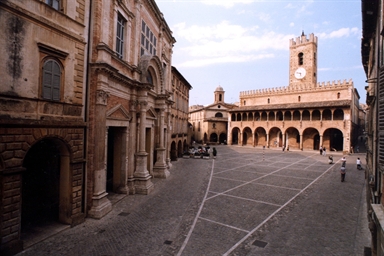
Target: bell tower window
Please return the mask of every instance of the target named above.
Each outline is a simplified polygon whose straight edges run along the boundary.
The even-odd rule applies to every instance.
[[[301,51],[298,55],[298,65],[303,65],[303,61],[304,55]]]

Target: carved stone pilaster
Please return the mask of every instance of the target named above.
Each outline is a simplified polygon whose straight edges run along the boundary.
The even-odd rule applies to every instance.
[[[109,96],[109,93],[102,90],[97,90],[96,95],[96,104],[99,105],[105,105],[106,107],[107,103],[107,100]]]

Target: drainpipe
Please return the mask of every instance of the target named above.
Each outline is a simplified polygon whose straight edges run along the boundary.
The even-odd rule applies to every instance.
[[[89,117],[88,113],[89,105],[88,107],[89,101],[89,84],[90,82],[89,73],[91,57],[90,55],[91,49],[91,41],[92,35],[91,37],[92,12],[93,14],[92,5],[92,0],[89,0],[89,16],[88,20],[87,51],[86,71],[85,94],[84,119],[85,124],[86,122],[86,128],[84,131],[84,150],[83,154],[86,160],[83,167],[84,172],[83,173],[83,192],[82,190],[83,196],[82,210],[86,215],[87,211],[87,162],[88,142],[87,144],[88,138],[88,127]]]

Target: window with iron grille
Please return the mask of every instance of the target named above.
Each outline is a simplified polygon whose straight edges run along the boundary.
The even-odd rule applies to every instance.
[[[157,38],[155,36],[144,21],[142,21],[141,40],[141,56],[145,54],[146,53],[152,55],[156,55]]]
[[[60,95],[61,73],[61,68],[59,64],[59,63],[54,60],[50,59],[45,62],[43,66],[42,75],[42,97],[45,99],[59,101],[60,99]]]
[[[123,58],[123,54],[124,38],[124,32],[126,20],[124,19],[122,15],[119,14],[118,16],[117,23],[116,42],[116,52],[119,58]]]
[[[380,70],[379,78],[378,91],[378,152],[379,150],[378,155],[379,164],[383,169],[384,167],[384,68],[383,66]]]

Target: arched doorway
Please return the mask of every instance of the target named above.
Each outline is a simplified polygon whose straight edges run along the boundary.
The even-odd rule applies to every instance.
[[[218,141],[218,137],[216,133],[212,133],[210,136],[210,142],[216,143]]]
[[[239,128],[234,128],[232,131],[232,139],[231,144],[233,145],[237,145],[239,142],[238,138],[239,136],[239,132],[240,132]]]
[[[183,153],[183,149],[181,140],[178,141],[177,150],[178,154],[177,155],[179,158],[182,157]]]
[[[28,151],[23,162],[23,167],[26,169],[22,176],[22,189],[21,230],[23,239],[30,236],[36,236],[36,226],[40,232],[43,227],[59,222],[70,225],[71,221],[72,206],[71,201],[71,190],[72,186],[71,179],[69,150],[61,140],[57,139],[44,139],[34,144]]]
[[[320,138],[318,130],[314,128],[308,128],[303,131],[302,141],[303,139],[302,144],[303,149],[312,150],[318,150],[320,146]]]
[[[174,140],[171,144],[171,148],[170,155],[171,161],[177,161],[177,155],[176,144]]]
[[[219,137],[219,142],[220,144],[224,143],[222,144],[227,144],[227,140],[226,142],[227,138],[227,134],[223,133],[221,133]]]
[[[252,132],[250,128],[248,127],[246,127],[243,131],[243,145],[252,145]]]
[[[343,135],[341,131],[337,129],[333,128],[332,128],[325,130],[323,137],[323,143],[324,147],[333,151],[335,150],[338,151],[343,151],[343,145],[344,147],[343,139]]]
[[[254,146],[266,146],[266,144],[267,138],[265,129],[261,127],[258,127],[255,131],[255,137]]]
[[[270,145],[267,146],[274,147],[281,147],[283,146],[282,135],[280,128],[274,127],[270,129],[269,133]]]

